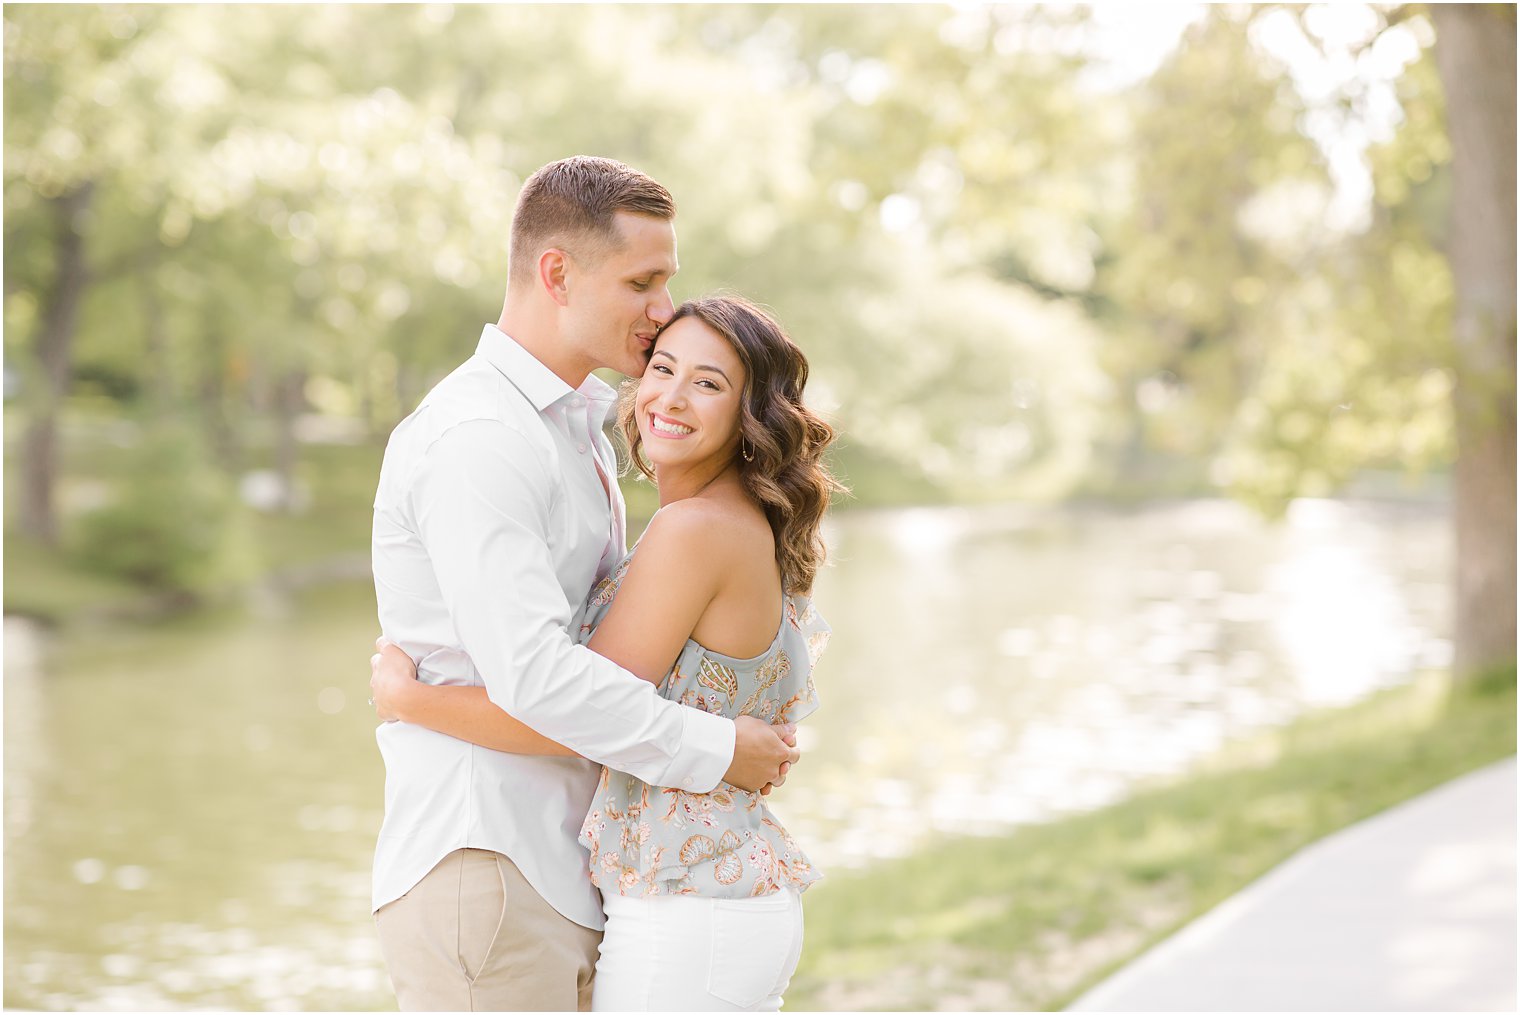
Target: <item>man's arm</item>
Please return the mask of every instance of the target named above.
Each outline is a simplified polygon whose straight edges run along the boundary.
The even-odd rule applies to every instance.
[[[573,642],[565,631],[574,613],[557,580],[548,544],[553,479],[548,464],[525,436],[498,420],[475,420],[453,426],[431,445],[412,479],[409,494],[412,513],[457,634],[483,680],[491,701],[545,736],[582,755],[655,785],[710,791],[735,763],[735,727],[731,721],[661,699],[651,685]]]
[[[483,686],[427,685],[418,681],[414,662],[400,647],[381,638],[376,643],[377,653],[371,657],[371,694],[378,718],[385,722],[400,721],[415,724],[465,741],[506,753],[546,756],[580,756],[567,747],[549,739],[492,703]],[[791,759],[780,764],[779,777],[759,790],[768,795],[772,787],[782,785],[796,754],[795,724],[768,725],[747,715],[735,721],[735,759],[724,777],[727,782],[750,790],[767,780],[773,758],[783,750],[774,743],[778,736]]]

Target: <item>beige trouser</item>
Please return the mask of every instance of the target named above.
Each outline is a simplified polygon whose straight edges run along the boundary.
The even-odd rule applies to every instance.
[[[406,894],[376,912],[378,934],[401,1011],[588,1011],[601,934],[560,915],[529,884],[512,861],[502,854],[477,849],[460,849],[449,854]]]

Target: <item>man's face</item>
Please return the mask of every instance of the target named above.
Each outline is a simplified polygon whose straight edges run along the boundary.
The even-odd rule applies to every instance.
[[[622,243],[598,261],[573,263],[568,294],[566,338],[590,368],[609,367],[633,378],[643,375],[657,332],[672,316],[674,307],[666,286],[677,270],[676,241],[672,222],[654,217],[618,212],[614,221]]]

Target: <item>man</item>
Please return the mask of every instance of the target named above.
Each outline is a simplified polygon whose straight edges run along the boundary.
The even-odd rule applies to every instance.
[[[706,792],[723,779],[753,791],[775,782],[798,755],[773,728],[747,717],[734,722],[661,699],[652,685],[572,642],[566,630],[590,588],[624,554],[625,530],[614,457],[601,428],[616,394],[589,371],[602,366],[641,376],[656,333],[674,311],[666,285],[677,269],[672,198],[656,181],[613,160],[577,156],[543,167],[526,181],[512,226],[508,289],[499,323],[485,327],[476,353],[435,388],[389,438],[375,502],[373,560],[379,616],[384,634],[412,656],[427,682],[483,685],[495,705],[590,760],[512,755],[491,751],[407,723],[386,723],[376,733],[387,769],[385,817],[376,851],[373,901],[380,938],[400,1006],[404,1010],[566,1010],[587,1008],[603,916],[576,838],[603,763],[657,785]]]

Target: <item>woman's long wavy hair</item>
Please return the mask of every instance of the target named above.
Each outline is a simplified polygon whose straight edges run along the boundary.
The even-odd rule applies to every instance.
[[[695,318],[729,341],[744,366],[746,379],[741,398],[740,441],[734,456],[744,488],[766,513],[774,536],[777,560],[786,592],[808,594],[826,554],[819,527],[832,493],[847,489],[831,476],[822,454],[836,436],[833,428],[803,404],[803,393],[809,370],[805,356],[766,310],[740,297],[721,295],[687,301],[677,308],[667,327],[685,317]],[[656,473],[642,453],[634,405],[637,381],[628,381],[621,391],[618,424],[634,468],[653,481]]]

